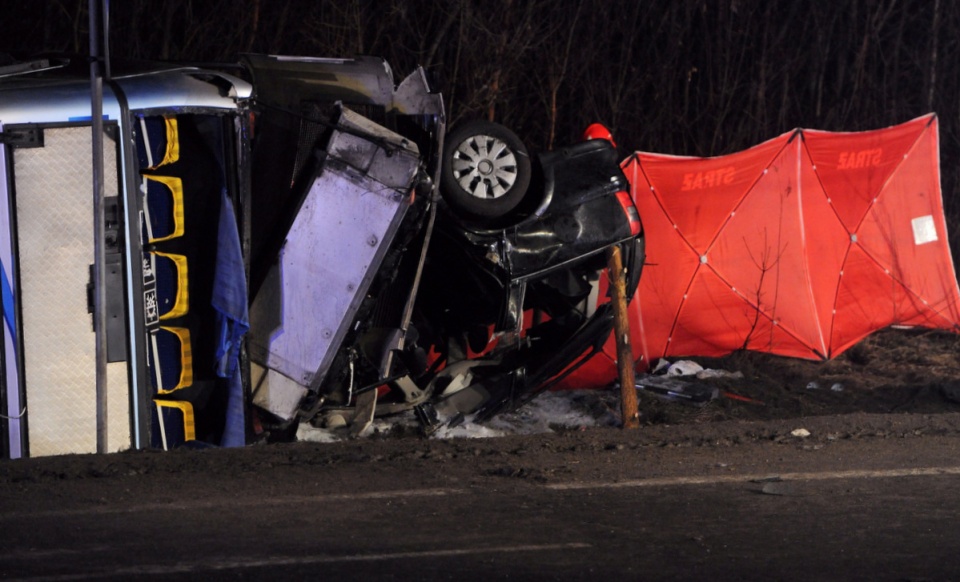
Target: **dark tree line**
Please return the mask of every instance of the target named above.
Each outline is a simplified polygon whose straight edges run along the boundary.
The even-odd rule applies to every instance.
[[[482,116],[509,125],[536,150],[577,139],[585,125],[599,120],[612,128],[624,155],[635,149],[689,155],[717,155],[743,149],[797,127],[849,131],[886,127],[932,111],[939,113],[944,196],[953,232],[960,226],[960,78],[957,71],[960,36],[960,3],[937,0],[602,0],[112,0],[111,5],[111,50],[114,57],[232,62],[241,51],[324,56],[378,55],[387,58],[400,78],[418,64],[424,65],[445,92],[450,121]],[[0,52],[87,51],[87,0],[1,0]]]

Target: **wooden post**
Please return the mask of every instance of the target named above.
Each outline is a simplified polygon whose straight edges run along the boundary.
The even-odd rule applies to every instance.
[[[634,359],[630,339],[625,280],[620,247],[615,245],[608,249],[608,271],[614,315],[614,331],[617,349],[617,363],[621,388],[621,411],[624,429],[634,429],[639,428],[639,416],[635,382]]]

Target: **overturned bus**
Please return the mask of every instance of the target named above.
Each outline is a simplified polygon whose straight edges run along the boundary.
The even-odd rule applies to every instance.
[[[0,453],[8,458],[179,446],[238,446],[257,441],[293,440],[301,422],[359,434],[375,415],[414,413],[426,431],[464,416],[480,420],[523,404],[597,352],[612,329],[612,310],[596,291],[606,249],[618,244],[625,253],[629,296],[634,293],[643,259],[642,229],[611,142],[592,140],[532,156],[511,131],[480,120],[447,131],[442,99],[420,69],[396,84],[389,66],[378,58],[332,59],[246,55],[235,66],[208,68],[163,64],[117,64],[103,86],[102,123],[92,123],[90,80],[81,60],[58,56],[0,66],[0,261],[3,329],[0,367]],[[94,128],[102,126],[103,186],[93,196]]]

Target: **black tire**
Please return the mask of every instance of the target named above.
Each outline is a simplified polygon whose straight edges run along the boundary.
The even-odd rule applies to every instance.
[[[479,120],[465,123],[457,127],[446,136],[442,163],[441,184],[441,193],[448,204],[455,212],[471,218],[499,218],[513,210],[522,200],[529,186],[531,177],[531,163],[526,147],[514,133],[500,124]]]

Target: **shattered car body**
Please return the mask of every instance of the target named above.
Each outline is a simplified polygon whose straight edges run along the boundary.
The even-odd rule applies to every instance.
[[[5,457],[94,451],[101,424],[109,423],[109,450],[200,444],[235,446],[258,439],[291,440],[300,422],[360,432],[374,416],[414,410],[426,430],[470,414],[481,420],[524,403],[597,351],[613,328],[610,306],[597,299],[597,280],[611,244],[625,252],[630,295],[636,286],[643,258],[642,232],[613,148],[607,141],[595,140],[530,157],[505,131],[483,124],[480,132],[447,131],[442,99],[419,69],[398,84],[381,58],[322,59],[245,55],[238,67],[214,70],[162,65],[118,71],[104,88],[106,191],[103,206],[108,229],[97,242],[89,231],[90,91],[67,62],[52,60],[0,79],[0,147],[3,155],[4,233],[0,245],[4,278],[3,445]],[[107,365],[109,422],[94,410],[96,369],[89,315],[90,262],[94,245],[101,245],[107,259]],[[469,146],[479,153],[476,163],[449,160]],[[464,185],[459,200],[444,190],[451,183]],[[61,198],[84,202],[61,209]],[[450,182],[449,167],[465,168]]]

